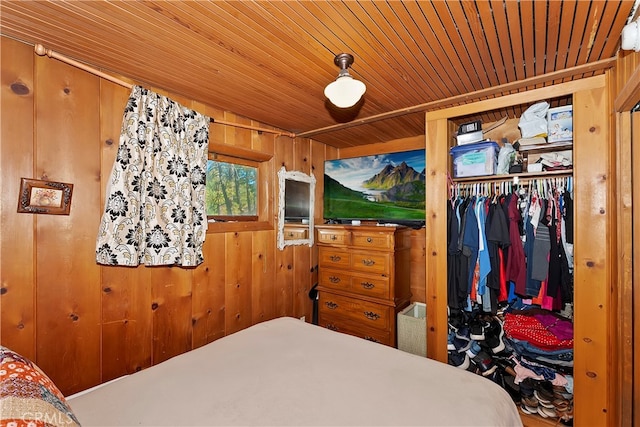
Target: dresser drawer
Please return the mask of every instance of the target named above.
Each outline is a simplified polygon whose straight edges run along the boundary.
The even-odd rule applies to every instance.
[[[319,271],[319,283],[322,287],[340,290],[360,295],[387,300],[390,298],[390,292],[389,279],[381,276],[376,276],[324,268]]]
[[[351,275],[347,272],[341,272],[336,270],[322,269],[319,272],[319,284],[324,287],[346,291],[350,291],[351,287]]]
[[[357,322],[347,319],[343,319],[333,316],[333,318],[330,313],[320,317],[318,322],[319,326],[335,331],[358,337],[374,342],[384,344],[390,346],[395,346],[392,342],[391,335],[388,330],[383,330],[363,328],[361,322]]]
[[[351,233],[349,231],[342,229],[317,229],[317,242],[322,244],[337,245],[349,245]]]
[[[388,330],[391,323],[391,319],[393,315],[391,307],[334,294],[327,292],[319,292],[319,318],[342,319],[348,321],[352,321],[369,328],[384,329]]]
[[[308,237],[309,226],[305,226],[301,224],[284,224],[284,240],[290,240],[307,239]]]
[[[318,258],[319,266],[324,267],[342,269],[347,269],[351,266],[350,256],[350,252],[346,250],[342,250],[331,248],[319,247]]]
[[[368,275],[353,273],[350,278],[350,290],[354,293],[361,295],[377,298],[385,299],[386,300],[390,298],[390,292],[389,279],[381,276],[375,277]]]
[[[379,249],[386,250],[393,249],[394,245],[393,234],[380,232],[363,231],[353,230],[351,238],[351,245],[360,248]]]
[[[363,272],[389,276],[390,271],[391,259],[391,254],[387,253],[359,251],[352,251],[351,256],[351,268]]]

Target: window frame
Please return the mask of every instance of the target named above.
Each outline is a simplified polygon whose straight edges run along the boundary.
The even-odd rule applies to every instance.
[[[218,222],[207,216],[207,233],[231,232],[236,231],[253,231],[274,229],[273,215],[269,215],[273,210],[272,202],[269,197],[273,183],[273,178],[269,178],[270,174],[272,154],[226,144],[210,143],[208,159],[256,167],[258,176],[257,216],[237,218],[232,216],[228,217],[219,217]]]
[[[212,161],[249,167],[256,169],[256,212],[259,208],[260,190],[261,185],[259,164],[261,163],[252,160],[209,153],[208,161]],[[207,215],[207,221],[216,222],[227,222],[231,221],[248,222],[258,221],[258,214],[254,215]]]

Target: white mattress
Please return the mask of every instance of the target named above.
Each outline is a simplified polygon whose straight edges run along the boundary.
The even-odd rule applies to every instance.
[[[256,325],[132,375],[67,399],[83,426],[203,426],[226,425],[249,426],[369,426],[384,425],[463,426],[522,426],[517,409],[506,392],[490,380],[451,366],[385,346],[331,331],[290,318],[279,318]]]

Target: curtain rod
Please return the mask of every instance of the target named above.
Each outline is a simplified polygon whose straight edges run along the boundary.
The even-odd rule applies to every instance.
[[[47,56],[61,61],[88,72],[124,87],[131,89],[133,85],[88,65],[75,60],[46,48],[40,44],[35,44],[34,49],[35,53],[40,56]],[[279,136],[287,136],[291,138],[296,138],[296,133],[283,132],[270,129],[215,119],[211,117],[210,121],[211,123],[236,127],[263,132],[275,134]]]

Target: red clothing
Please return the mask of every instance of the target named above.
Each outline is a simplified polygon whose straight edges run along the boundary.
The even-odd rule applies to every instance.
[[[562,325],[557,325],[553,323],[545,326],[538,318],[532,315],[527,315],[506,313],[503,328],[506,335],[511,338],[526,341],[541,349],[548,350],[573,349],[573,339],[561,339],[553,333],[554,327],[568,327],[564,323],[571,324],[566,320],[556,319],[556,323],[560,323]]]
[[[509,222],[509,232],[511,244],[508,253],[506,271],[507,279],[514,282],[515,286],[515,292],[520,295],[526,295],[526,263],[522,240],[521,241],[519,224],[523,221],[518,206],[518,195],[512,194],[509,200],[508,210]]]
[[[503,248],[498,248],[499,262],[499,281],[500,289],[499,294],[498,301],[503,302],[508,300],[508,293],[506,275],[504,264]]]

